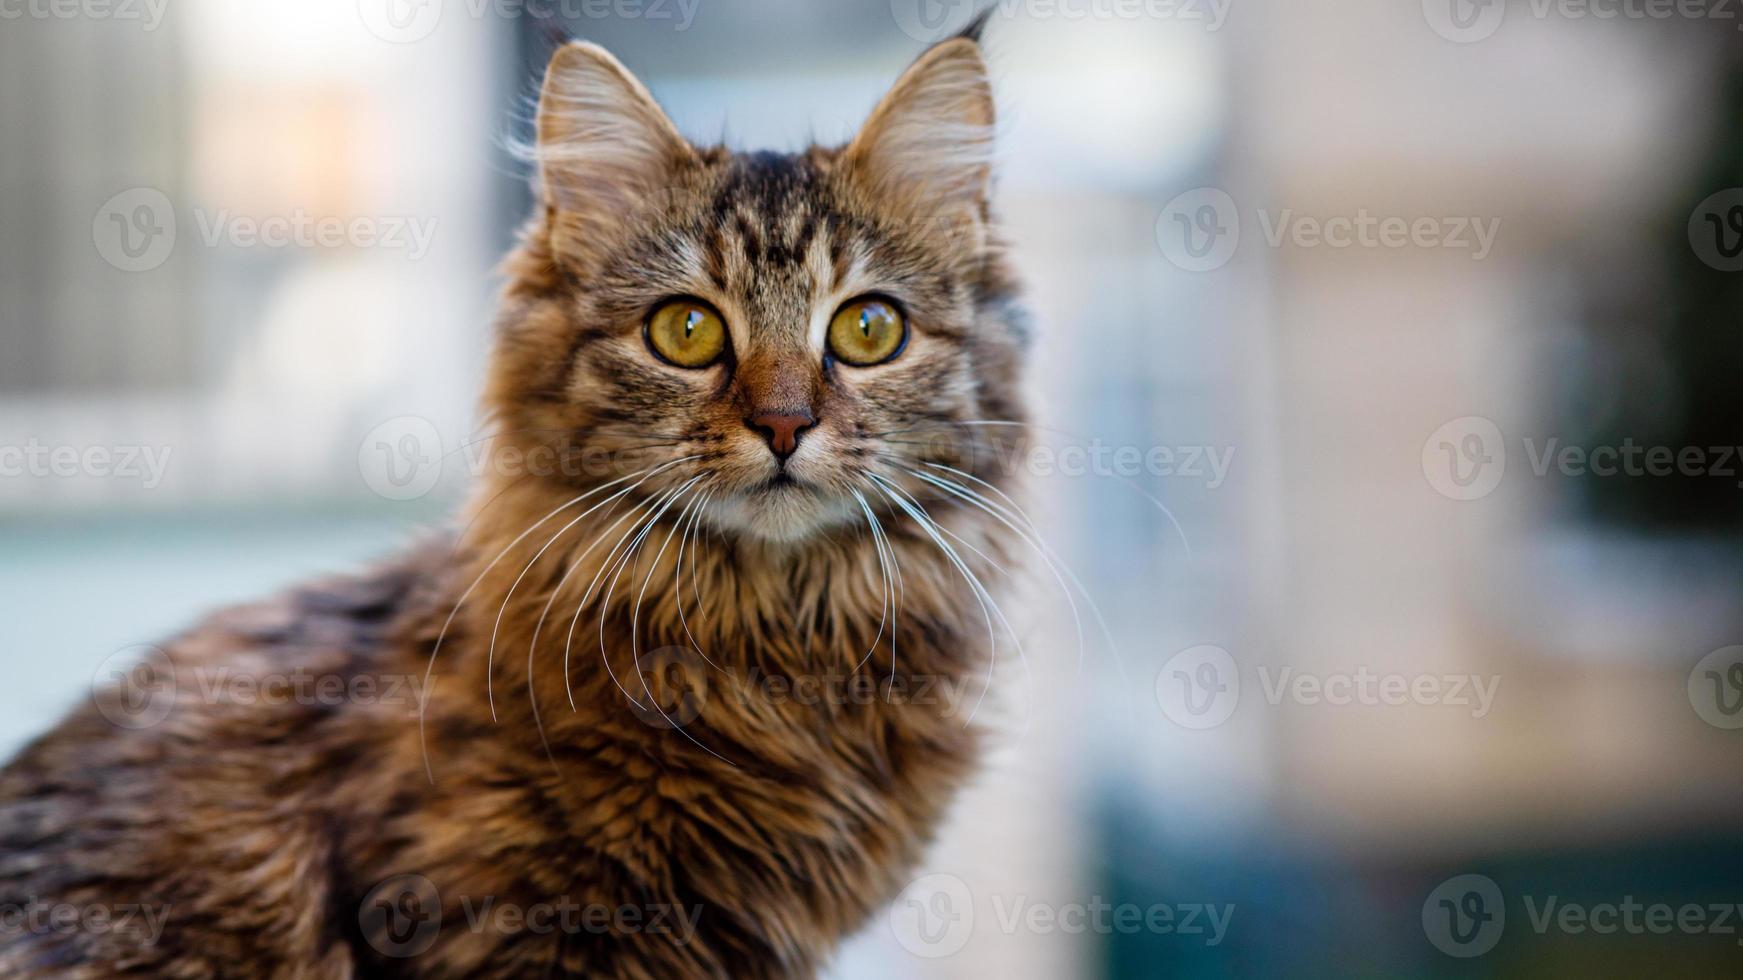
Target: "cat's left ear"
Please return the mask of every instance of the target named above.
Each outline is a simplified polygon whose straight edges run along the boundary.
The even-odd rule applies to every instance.
[[[992,89],[977,37],[984,16],[969,31],[931,47],[916,60],[883,98],[844,153],[843,163],[882,199],[901,202],[914,214],[929,215],[983,210],[989,195],[995,114]]]
[[[656,206],[676,169],[698,159],[696,154],[645,88],[618,60],[598,45],[573,41],[556,51],[547,69],[538,107],[536,152],[545,202],[558,214],[552,232],[560,251],[581,255],[598,248],[640,211]]]

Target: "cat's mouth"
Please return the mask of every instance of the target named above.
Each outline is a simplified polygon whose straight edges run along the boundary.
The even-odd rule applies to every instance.
[[[706,516],[724,528],[769,541],[795,542],[810,537],[821,529],[862,519],[851,500],[831,491],[829,484],[785,467],[735,492],[721,494],[709,499]]]

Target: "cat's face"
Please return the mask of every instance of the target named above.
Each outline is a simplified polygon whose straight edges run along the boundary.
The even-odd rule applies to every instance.
[[[913,474],[929,461],[963,465],[961,454],[938,452],[978,438],[962,421],[1017,420],[1020,331],[1013,321],[1011,287],[989,227],[986,195],[992,107],[983,63],[973,42],[957,39],[934,48],[910,68],[849,146],[790,155],[698,149],[682,140],[643,88],[609,54],[589,45],[569,45],[554,57],[541,97],[538,148],[546,206],[508,270],[513,278],[488,400],[505,427],[587,463],[552,475],[561,491],[652,469],[634,495],[644,499],[689,486],[682,499],[707,500],[706,516],[719,528],[771,540],[799,539],[835,525],[864,522],[865,503],[889,505],[891,488],[931,500]]]

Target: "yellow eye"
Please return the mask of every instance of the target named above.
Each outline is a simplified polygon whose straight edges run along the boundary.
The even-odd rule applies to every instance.
[[[700,300],[681,298],[667,301],[655,309],[648,322],[646,333],[650,345],[660,357],[677,366],[689,368],[701,368],[712,364],[724,351],[727,341],[726,327],[719,314]]]
[[[835,314],[829,329],[829,347],[836,357],[846,363],[857,366],[870,366],[892,359],[903,347],[907,332],[903,314],[890,302],[874,296],[849,301]]]

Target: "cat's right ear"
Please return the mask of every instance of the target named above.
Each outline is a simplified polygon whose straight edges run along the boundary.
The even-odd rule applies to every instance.
[[[561,253],[583,256],[602,247],[634,212],[651,205],[668,186],[673,170],[696,159],[696,154],[642,84],[606,50],[592,43],[571,42],[556,50],[549,64],[539,98],[536,153],[545,203],[554,211],[553,244]]]

